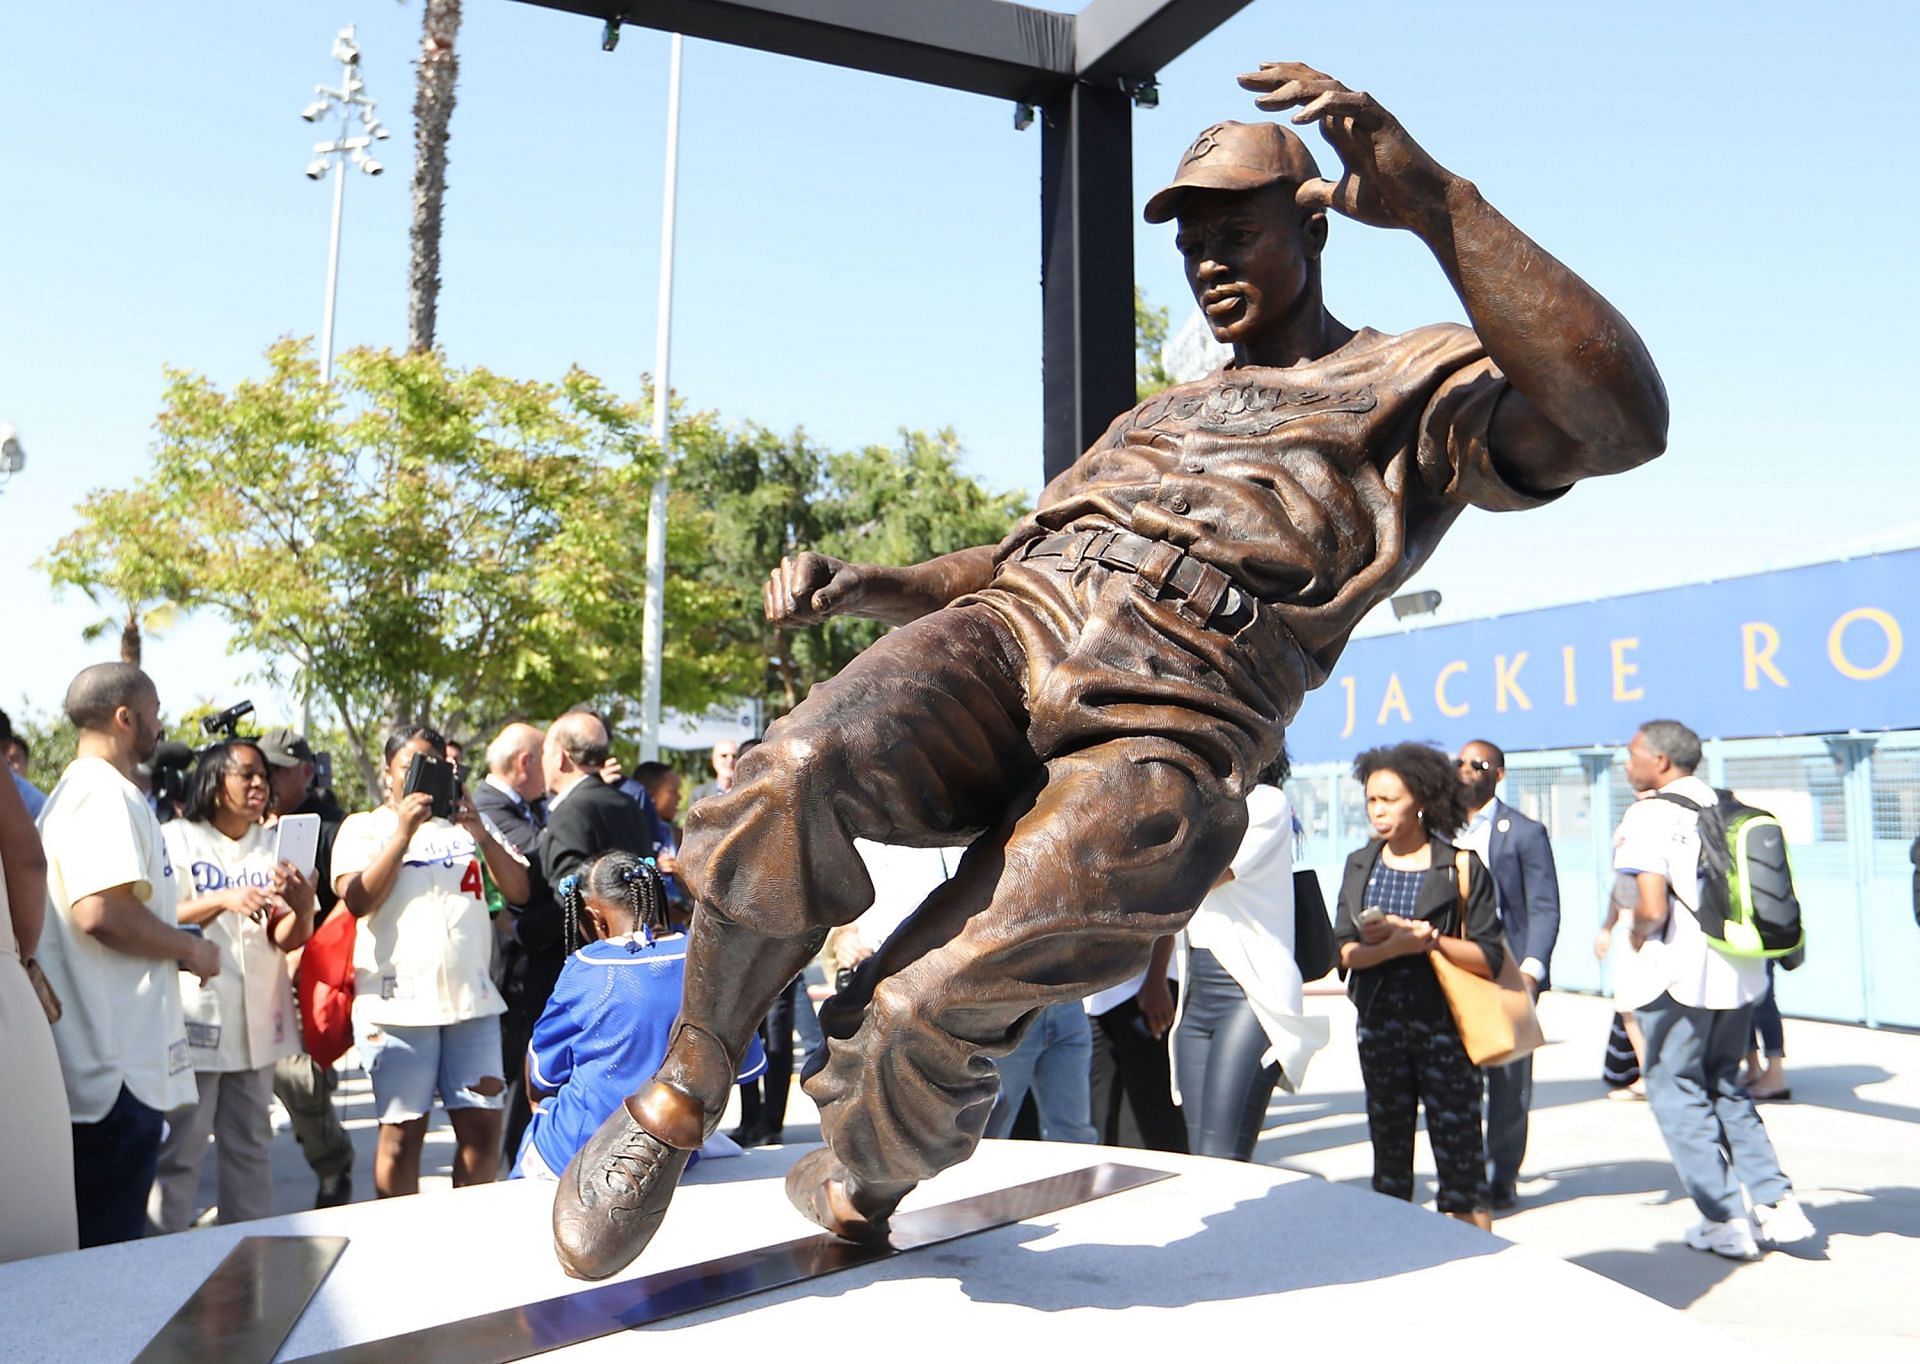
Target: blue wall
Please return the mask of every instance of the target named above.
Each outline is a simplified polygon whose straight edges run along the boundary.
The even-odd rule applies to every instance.
[[[1920,549],[1355,640],[1325,685],[1310,696],[1288,733],[1296,764],[1347,760],[1364,748],[1406,739],[1432,740],[1451,750],[1475,736],[1491,738],[1510,752],[1623,743],[1642,720],[1671,715],[1710,737],[1823,734],[1920,727],[1920,661],[1910,646],[1920,629]]]

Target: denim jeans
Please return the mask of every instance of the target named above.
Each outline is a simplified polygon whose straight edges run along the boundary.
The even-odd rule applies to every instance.
[[[1740,1188],[1744,1186],[1754,1205],[1772,1205],[1792,1190],[1752,1100],[1738,1082],[1738,1068],[1751,1039],[1752,1005],[1718,1011],[1681,1005],[1667,995],[1636,1011],[1644,1033],[1646,1094],[1683,1186],[1707,1220],[1726,1221],[1747,1215]]]
[[[141,1102],[123,1085],[111,1110],[97,1122],[72,1124],[78,1243],[83,1248],[138,1239],[146,1232],[148,1194],[154,1182],[164,1122],[161,1112]]]
[[[1004,1137],[1012,1128],[1029,1088],[1034,1092],[1043,1139],[1094,1144],[1098,1138],[1090,1119],[1090,1071],[1092,1041],[1090,1025],[1082,1004],[1077,1000],[1050,1005],[1039,1012],[1018,1048],[998,1063],[1002,1089],[986,1129],[987,1137]]]

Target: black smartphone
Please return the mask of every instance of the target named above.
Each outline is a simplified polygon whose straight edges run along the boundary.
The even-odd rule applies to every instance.
[[[425,753],[415,753],[409,763],[403,788],[403,795],[424,791],[432,797],[431,814],[437,818],[450,818],[456,805],[458,790],[454,765],[441,758]]]

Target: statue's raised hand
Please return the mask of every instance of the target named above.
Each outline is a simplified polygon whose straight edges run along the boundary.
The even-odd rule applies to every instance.
[[[1314,180],[1302,186],[1296,198],[1304,209],[1332,209],[1369,225],[1420,231],[1445,211],[1446,190],[1453,177],[1414,141],[1397,119],[1366,92],[1350,90],[1340,82],[1300,62],[1275,62],[1238,77],[1239,85],[1256,93],[1255,105],[1269,113],[1299,107],[1291,121],[1297,125],[1316,123],[1343,163],[1344,173],[1338,181]]]
[[[805,626],[819,624],[831,617],[857,609],[864,580],[862,568],[816,552],[806,551],[786,558],[770,574],[762,592],[767,620],[779,626]]]

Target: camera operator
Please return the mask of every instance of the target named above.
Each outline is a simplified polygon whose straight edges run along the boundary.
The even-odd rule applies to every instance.
[[[221,955],[215,944],[176,926],[176,878],[155,814],[132,779],[135,767],[153,756],[161,732],[157,691],[148,675],[132,665],[108,662],[84,669],[69,686],[64,709],[78,732],[77,755],[51,794],[39,822],[47,860],[49,914],[40,964],[65,1011],[53,1030],[71,1110],[79,1244],[84,1247],[141,1237],[161,1139],[164,1114],[198,1099],[175,974],[183,968],[204,982],[218,975]]]
[[[506,1005],[489,976],[493,942],[482,860],[507,902],[525,904],[529,891],[527,867],[487,831],[469,797],[459,792],[446,817],[435,813],[436,796],[426,788],[407,792],[409,768],[444,766],[445,739],[425,725],[396,728],[385,744],[386,803],[378,809],[349,816],[336,839],[331,870],[341,902],[360,921],[355,943],[355,996],[352,1015],[356,1047],[370,1074],[380,1130],[375,1162],[375,1188],[381,1198],[417,1192],[422,1146],[436,1089],[453,1125],[457,1146],[452,1182],[458,1186],[492,1181],[499,1161],[503,1074],[499,1015]]]
[[[202,1166],[211,1134],[218,1152],[217,1204],[220,1224],[265,1217],[272,1212],[269,1106],[275,1063],[299,1050],[300,1041],[284,955],[305,943],[313,930],[316,893],[297,867],[276,859],[277,833],[262,823],[270,798],[269,762],[257,744],[247,739],[227,739],[203,750],[191,775],[182,816],[164,827],[167,849],[182,882],[179,921],[197,926],[220,953],[221,973],[210,983],[181,979],[179,989],[198,1094],[196,1102],[169,1114],[149,1210],[150,1225],[157,1234],[181,1231],[193,1222]]]

